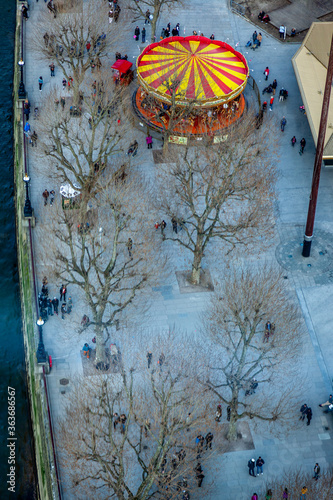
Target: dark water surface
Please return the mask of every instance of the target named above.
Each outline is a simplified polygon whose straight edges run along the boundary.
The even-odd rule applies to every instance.
[[[28,500],[36,498],[33,463],[32,440],[29,423],[29,414],[28,399],[26,390],[25,367],[18,279],[15,231],[13,172],[13,114],[12,105],[15,18],[16,4],[15,0],[0,0],[0,31],[1,35],[0,52],[0,115],[1,119],[0,148],[0,174],[1,178],[0,201],[0,338],[1,345],[0,354],[0,395],[1,399],[0,414],[0,431],[1,440],[0,455],[0,499],[21,499]],[[9,458],[7,413],[8,409],[8,386],[15,389],[16,416],[15,431],[16,442],[15,453],[15,471],[16,481],[15,493],[9,492],[7,483],[9,470],[8,457]]]

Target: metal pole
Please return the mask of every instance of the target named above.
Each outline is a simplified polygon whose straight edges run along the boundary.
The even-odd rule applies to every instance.
[[[24,217],[28,218],[32,217],[33,212],[30,199],[29,196],[29,191],[28,187],[30,179],[28,175],[26,173],[23,179],[23,180],[25,184],[25,188],[26,194],[24,209]]]
[[[303,248],[302,255],[304,257],[309,257],[310,255],[316,209],[320,177],[322,160],[325,137],[327,124],[331,90],[333,75],[333,36],[332,34],[331,46],[327,70],[327,74],[323,100],[322,110],[319,130],[317,144],[312,183],[308,212]]]
[[[37,363],[40,364],[45,364],[47,360],[47,356],[45,350],[43,339],[43,332],[42,328],[44,324],[44,322],[41,318],[41,317],[37,320],[37,324],[39,333],[39,341],[37,350],[36,354],[37,358]]]

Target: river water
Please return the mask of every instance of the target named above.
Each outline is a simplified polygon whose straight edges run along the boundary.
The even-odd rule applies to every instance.
[[[36,483],[34,477],[32,438],[30,428],[23,341],[17,265],[15,230],[13,167],[13,105],[12,101],[15,19],[16,0],[0,0],[0,31],[1,35],[0,54],[1,65],[0,78],[1,99],[0,104],[0,114],[2,122],[0,138],[0,167],[1,175],[0,208],[0,338],[1,345],[0,354],[0,395],[1,399],[0,416],[1,441],[0,456],[0,499],[19,499],[28,500],[36,498]],[[8,481],[9,466],[8,462],[9,450],[7,446],[8,428],[7,422],[8,400],[8,386],[15,389],[16,417],[15,478],[15,493],[8,492]]]

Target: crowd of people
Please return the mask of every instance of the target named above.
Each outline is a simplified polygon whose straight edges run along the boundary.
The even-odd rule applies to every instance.
[[[65,319],[65,314],[69,314],[72,312],[73,302],[71,296],[69,296],[67,302],[66,301],[67,287],[61,284],[60,291],[60,300],[54,295],[53,299],[49,298],[48,281],[45,275],[42,281],[42,286],[41,291],[38,295],[38,301],[40,316],[43,321],[46,322],[50,316],[58,316],[59,312],[59,303],[60,305],[60,311],[62,319]]]

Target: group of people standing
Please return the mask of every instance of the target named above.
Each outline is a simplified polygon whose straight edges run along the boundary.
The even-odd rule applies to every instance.
[[[48,283],[47,277],[45,275],[42,282],[42,287],[41,292],[38,296],[40,315],[44,322],[47,321],[48,317],[56,314],[58,317],[59,308],[59,304],[61,305],[60,309],[62,317],[62,319],[65,319],[65,314],[70,314],[72,310],[73,305],[71,296],[70,298],[69,296],[66,304],[66,300],[67,288],[63,285],[61,285],[60,290],[60,302],[55,296],[53,299],[49,298]]]

